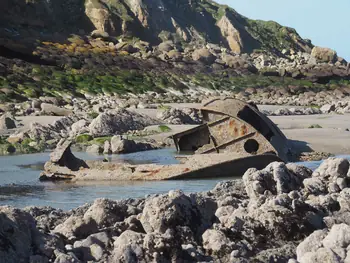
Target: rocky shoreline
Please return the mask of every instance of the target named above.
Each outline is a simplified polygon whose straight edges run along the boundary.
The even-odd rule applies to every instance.
[[[21,209],[5,206],[0,208],[1,235],[0,240],[2,244],[1,257],[9,263],[14,262],[157,262],[285,262],[293,263],[330,262],[348,262],[350,255],[347,248],[350,244],[349,199],[349,163],[346,159],[330,158],[325,161],[313,172],[309,169],[295,164],[273,163],[262,170],[251,169],[246,172],[241,180],[225,181],[218,184],[213,190],[201,193],[185,194],[177,189],[166,194],[148,196],[138,199],[114,200],[98,199],[94,202],[69,211],[64,211],[48,207],[29,207]]]

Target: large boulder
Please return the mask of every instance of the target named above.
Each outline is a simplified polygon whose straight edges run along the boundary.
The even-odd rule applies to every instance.
[[[202,236],[203,242],[203,248],[207,250],[209,253],[216,254],[227,254],[231,253],[232,249],[232,245],[230,241],[223,232],[219,230],[209,229],[208,230],[204,232]]]
[[[311,54],[312,57],[316,58],[317,62],[331,63],[335,63],[337,60],[337,55],[336,51],[332,50],[332,49],[320,47],[317,46],[313,48]]]
[[[111,140],[111,151],[113,154],[128,153],[151,150],[159,148],[157,146],[153,144],[141,142],[137,142],[133,140],[125,139],[120,136],[113,136]]]
[[[194,234],[201,235],[212,224],[215,217],[215,211],[218,206],[209,199],[201,198],[199,196],[199,200],[195,200],[184,194],[180,191],[170,191],[168,195],[163,195],[146,200],[140,221],[146,233],[165,233],[169,228],[174,230],[178,227],[182,226],[189,227]]]
[[[100,30],[95,30],[91,32],[91,37],[94,38],[98,38],[107,39],[109,38],[109,34],[107,32]]]
[[[50,127],[41,125],[41,124],[36,122],[32,122],[31,124],[30,122],[30,128],[28,132],[30,139],[37,141],[47,141],[55,138],[59,138],[61,137],[60,134],[55,131],[50,130]]]
[[[60,116],[67,116],[72,114],[72,111],[67,109],[56,106],[52,104],[44,103],[42,103],[41,106],[42,113],[51,115]]]
[[[86,120],[82,119],[72,124],[71,129],[71,135],[74,136],[81,134],[87,133],[88,131],[88,127],[90,123]]]
[[[323,230],[316,231],[309,236],[302,242],[298,246],[296,251],[297,255],[298,262],[303,263],[310,263],[333,262],[331,263],[349,262],[350,258],[350,254],[347,249],[350,244],[350,226],[346,224],[335,224],[329,231]]]
[[[322,241],[325,237],[327,235],[327,231],[325,230],[318,230],[314,232],[309,236],[302,242],[299,244],[296,251],[298,259],[301,259],[306,253],[318,251],[317,250],[322,247]]]
[[[0,119],[0,130],[11,129],[12,129],[16,128],[16,124],[15,120],[11,117],[5,114],[6,115],[1,116]]]
[[[172,42],[170,41],[165,41],[167,42],[163,42],[158,45],[158,50],[164,52],[168,52],[174,49],[174,46]]]
[[[202,119],[199,115],[199,111],[195,109],[189,108],[178,109],[176,108],[169,108],[163,111],[162,111],[157,114],[157,118],[163,121],[168,124],[198,124],[202,123]]]
[[[325,114],[328,113],[334,112],[336,109],[335,105],[333,104],[328,104],[324,105],[320,108],[321,112]]]
[[[32,235],[35,230],[35,220],[29,214],[22,211],[18,209],[12,208],[8,206],[0,207],[0,251],[0,261],[3,262],[13,263],[22,262],[28,262],[29,258],[32,253],[32,245],[33,239]]]
[[[103,153],[103,150],[101,146],[96,144],[91,144],[93,145],[88,146],[86,150],[86,152],[94,154],[99,154]]]
[[[110,262],[147,262],[142,260],[145,258],[143,246],[143,242],[145,234],[139,233],[129,230],[127,230],[120,235],[114,242],[114,249],[112,255],[113,260]]]
[[[312,194],[317,195],[325,194],[330,193],[338,193],[345,188],[347,188],[349,184],[348,180],[349,162],[348,160],[341,158],[333,158],[333,157],[326,160],[312,173],[312,177],[304,180],[305,191]]]
[[[74,216],[72,215],[66,220],[61,224],[60,224],[54,228],[53,233],[59,234],[67,238],[85,238],[92,234],[98,232],[97,222],[90,217],[85,218],[78,216]]]
[[[222,57],[222,59],[226,66],[231,67],[229,68],[239,69],[248,68],[253,69],[254,67],[249,61],[245,59],[241,56],[234,56],[227,54],[223,54]]]
[[[130,130],[141,130],[150,125],[156,124],[158,122],[146,116],[122,109],[120,109],[115,112],[111,113],[102,113],[92,121],[89,127],[90,134],[93,136],[105,136],[124,133]]]
[[[243,177],[243,181],[245,185],[247,193],[251,200],[255,200],[259,199],[259,197],[264,195],[266,190],[275,195],[279,194],[288,193],[294,190],[300,189],[302,185],[302,181],[308,176],[311,176],[311,172],[309,169],[305,168],[304,174],[295,174],[293,170],[289,170],[287,165],[283,163],[274,162],[269,165],[264,169],[259,171],[254,168],[247,170]]]
[[[96,222],[96,223],[99,227],[100,228],[106,227],[113,224],[124,220],[126,215],[127,207],[126,205],[120,204],[115,201],[110,200],[106,199],[96,199],[90,208],[85,212],[84,217],[85,220],[88,221],[91,219]]]
[[[208,49],[204,48],[200,49],[196,49],[193,53],[192,56],[193,60],[203,62],[201,63],[207,64],[209,65],[214,63],[216,59],[216,56],[211,53],[210,52]]]

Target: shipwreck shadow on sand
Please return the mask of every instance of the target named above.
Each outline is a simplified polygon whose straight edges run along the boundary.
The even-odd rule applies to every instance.
[[[294,153],[310,152],[314,151],[313,150],[309,145],[307,142],[303,141],[296,140],[292,140],[288,139],[288,143]]]

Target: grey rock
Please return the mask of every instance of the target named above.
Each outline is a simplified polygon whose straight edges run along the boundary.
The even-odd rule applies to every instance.
[[[145,116],[132,112],[122,109],[120,109],[115,112],[111,113],[103,113],[93,120],[89,126],[90,134],[94,136],[105,136],[124,133],[130,130],[141,130],[148,126],[156,124],[158,122],[146,116]]]
[[[308,178],[303,181],[304,186],[306,191],[312,194],[320,195],[321,194],[325,193],[327,188],[326,187],[325,183],[322,179],[318,178]]]
[[[85,238],[90,235],[94,233],[98,232],[98,230],[97,223],[92,219],[88,217],[87,218],[87,219],[77,216],[71,216],[61,224],[55,227],[54,231],[53,232],[64,236],[67,238]]]
[[[173,42],[165,41],[167,42],[163,42],[158,45],[158,49],[163,52],[168,52],[174,49],[174,47],[172,43]]]
[[[91,37],[96,38],[100,38],[105,39],[109,38],[109,34],[107,32],[100,30],[97,29],[91,32]]]
[[[68,151],[70,151],[70,146],[71,148],[72,141],[68,140],[67,140],[61,139],[63,140],[60,140],[56,147],[55,151],[53,151],[50,155],[50,161],[54,163],[58,163],[62,158],[64,154]]]
[[[102,259],[105,252],[104,251],[102,247],[97,244],[93,244],[88,248],[90,249],[90,253],[93,259],[97,261],[101,260]]]
[[[274,194],[288,193],[294,190],[297,190],[301,187],[303,175],[301,175],[301,178],[292,172],[288,170],[288,167],[283,163],[274,162],[269,165],[263,170],[259,171],[253,168],[247,170],[243,176],[243,180],[248,196],[252,199],[257,199],[264,194],[266,190]]]
[[[111,152],[115,154],[126,153],[130,153],[149,150],[156,149],[159,147],[150,143],[136,142],[133,140],[124,139],[120,136],[113,136],[111,140]]]
[[[89,122],[83,119],[80,120],[72,124],[71,129],[72,135],[75,136],[81,134],[87,133],[88,131]]]
[[[307,237],[304,241],[299,244],[296,250],[296,252],[298,260],[299,260],[307,253],[311,252],[315,252],[324,245],[322,245],[322,240],[326,237],[327,233],[327,231],[325,230],[317,230]]]
[[[115,240],[114,245],[114,249],[112,253],[113,262],[142,262],[142,259],[144,259],[143,241],[145,236],[144,234],[135,232],[130,230],[126,230]]]
[[[111,148],[111,144],[110,141],[106,140],[104,144],[104,146],[103,153],[106,154],[111,154],[112,152]]]
[[[37,141],[46,141],[57,138],[60,138],[60,136],[57,131],[51,131],[49,127],[41,125],[41,124],[34,122],[33,121],[30,125],[30,129],[28,133],[30,139]]]
[[[15,120],[11,117],[5,114],[6,115],[1,116],[0,119],[0,130],[11,129],[13,129],[17,127],[16,124]]]
[[[317,46],[313,48],[311,54],[312,57],[316,58],[317,62],[334,63],[336,62],[337,58],[337,54],[334,50],[327,48],[319,47]]]
[[[55,263],[80,263],[80,260],[75,256],[71,254],[66,254],[61,252],[57,250],[55,250],[55,254],[56,258],[54,262]]]
[[[313,176],[316,177],[320,177],[324,178],[329,177],[335,178],[339,177],[342,178],[346,177],[349,169],[349,161],[345,159],[341,158],[335,158],[331,157],[321,163],[321,165],[314,171]]]
[[[175,229],[176,227],[183,226],[189,227],[195,234],[200,235],[212,224],[211,220],[213,219],[217,206],[208,200],[199,197],[199,200],[194,200],[184,194],[180,191],[170,191],[168,195],[163,195],[146,200],[140,220],[146,233],[164,233],[169,229]]]
[[[157,114],[157,118],[169,124],[200,124],[202,121],[201,116],[200,118],[198,110],[189,108],[179,109],[174,108],[170,108],[163,111],[162,111]]]
[[[193,60],[202,62],[203,63],[207,64],[211,64],[215,62],[216,56],[211,53],[210,52],[208,49],[204,48],[200,49],[196,49],[193,53],[192,56]]]
[[[103,150],[101,146],[96,144],[94,144],[92,145],[87,147],[86,152],[95,154],[99,154],[103,152]]]
[[[1,245],[0,254],[0,261],[3,262],[13,263],[20,262],[26,262],[29,258],[32,252],[31,248],[32,244],[32,233],[37,231],[35,225],[35,221],[31,215],[18,209],[13,208],[8,206],[0,206],[0,241]],[[2,260],[7,259],[4,261]]]
[[[74,247],[79,247],[78,246],[84,247],[89,247],[95,244],[96,244],[103,248],[107,248],[110,245],[111,239],[108,233],[106,232],[101,232],[99,233],[93,234],[89,236],[85,239],[79,242],[79,245],[77,246],[74,243]]]
[[[43,113],[48,114],[52,114],[56,116],[68,116],[72,114],[72,111],[67,109],[56,106],[52,104],[44,103],[41,104],[41,109]]]
[[[335,105],[331,104],[325,104],[327,105],[323,105],[320,109],[322,113],[330,113],[334,111],[335,111],[336,107],[335,109]]]
[[[340,263],[342,262],[335,252],[334,254],[334,252],[330,249],[324,248],[320,248],[315,252],[306,253],[301,259],[299,259],[297,260],[301,263],[322,263],[326,262],[333,263]]]
[[[202,236],[203,242],[203,248],[207,250],[210,254],[221,254],[230,253],[232,250],[232,244],[229,239],[228,239],[224,233],[218,230],[209,229],[204,232]]]
[[[101,228],[108,226],[120,221],[123,221],[126,215],[127,206],[123,204],[119,204],[115,201],[107,199],[96,199],[90,208],[85,212],[84,217],[85,220],[94,222]]]
[[[348,247],[350,244],[350,226],[346,224],[339,224],[333,226],[328,234],[324,239],[322,243],[324,247],[329,249],[344,248]]]

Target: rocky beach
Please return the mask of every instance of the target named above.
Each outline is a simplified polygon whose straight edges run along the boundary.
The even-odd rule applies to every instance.
[[[145,196],[146,198],[118,200],[98,199],[94,202],[69,211],[64,211],[48,207],[28,207],[22,210],[5,206],[1,208],[1,224],[2,260],[6,258],[6,262],[50,262],[146,262],[311,262],[347,262],[348,258],[347,248],[350,244],[348,219],[349,207],[348,185],[349,177],[349,163],[346,159],[330,158],[325,161],[314,171],[294,164],[272,163],[262,170],[250,169],[238,180],[220,182],[213,190],[207,192],[186,194],[176,189],[166,194]]]

